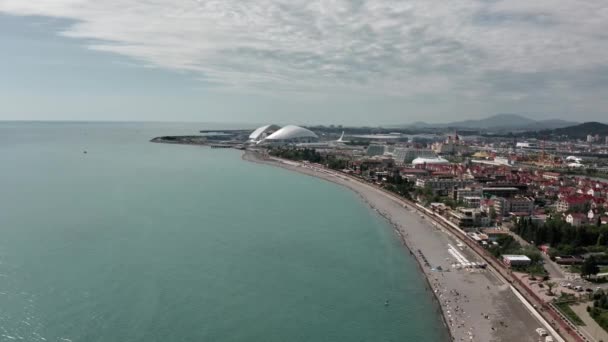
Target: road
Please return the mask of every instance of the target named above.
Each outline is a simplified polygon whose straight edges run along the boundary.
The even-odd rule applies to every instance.
[[[550,259],[550,257],[544,253],[541,253],[544,261],[544,267],[547,271],[552,280],[556,281],[560,281],[566,279],[566,277],[562,270],[560,266]],[[518,235],[514,233],[509,231],[509,234],[518,242],[523,246],[532,246],[530,243],[523,239]]]

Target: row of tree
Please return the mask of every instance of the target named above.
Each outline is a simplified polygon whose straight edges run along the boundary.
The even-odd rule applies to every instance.
[[[269,151],[269,154],[278,157],[286,159],[301,161],[308,161],[314,163],[318,163],[322,162],[323,158],[321,154],[314,149],[302,148],[303,149],[285,148],[274,148]]]
[[[384,183],[384,188],[397,194],[407,199],[412,199],[411,193],[414,189],[415,184],[402,177],[397,173],[396,174],[390,175],[386,178],[387,180],[385,184]]]
[[[516,233],[524,239],[537,245],[544,244],[550,244],[551,246],[566,245],[575,249],[579,247],[592,246],[608,246],[608,225],[596,226],[598,225],[585,225],[578,227],[574,227],[568,223],[560,219],[549,219],[546,223],[539,225],[532,222],[530,218],[521,218],[515,225],[513,229]]]
[[[348,166],[348,160],[331,156],[322,155],[314,149],[304,148],[284,148],[274,148],[269,150],[270,155],[286,159],[300,161],[305,161],[322,164],[332,169],[341,170]]]

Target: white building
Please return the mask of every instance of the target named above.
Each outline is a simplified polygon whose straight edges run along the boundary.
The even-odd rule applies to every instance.
[[[436,157],[436,155],[431,149],[419,148],[396,148],[393,152],[395,159],[396,163],[401,165],[403,164],[407,164],[411,163],[414,159],[421,157],[432,158]]]
[[[290,144],[303,143],[309,143],[318,141],[318,136],[313,132],[305,128],[293,125],[288,125],[284,127],[271,134],[262,140],[261,143],[265,144],[278,145]]]
[[[435,143],[432,147],[434,152],[441,154],[448,154],[452,155],[455,154],[459,154],[468,152],[468,148],[465,144],[463,140],[462,141],[456,133],[453,138],[451,135],[446,138],[445,142],[441,143]]]
[[[473,196],[480,197],[483,195],[482,188],[465,188],[461,189],[455,189],[453,193],[452,194],[454,200],[461,202],[463,202],[465,197]]]
[[[445,159],[440,157],[426,158],[422,157],[418,157],[412,161],[412,165],[417,166],[417,165],[434,164],[449,164],[449,161]]]
[[[280,127],[276,125],[272,124],[268,125],[266,125],[258,128],[251,133],[248,140],[251,143],[257,143],[263,140],[270,135],[280,129]]]
[[[455,210],[449,212],[450,218],[453,221],[459,226],[468,231],[468,228],[489,226],[491,221],[489,217],[483,212],[478,208],[458,208]]]
[[[574,227],[578,227],[585,224],[588,224],[588,219],[586,215],[582,213],[571,213],[566,216],[566,217],[565,221],[570,224]]]
[[[504,255],[502,256],[503,262],[504,264],[510,267],[515,266],[526,266],[530,264],[532,260],[528,257],[524,255]]]
[[[448,192],[458,188],[463,188],[473,184],[474,180],[466,179],[439,178],[425,179],[421,178],[416,180],[416,187],[420,187],[423,188],[427,187],[431,188],[434,193],[448,194]]]
[[[481,204],[481,197],[479,196],[465,196],[463,199],[463,203],[469,208],[479,208]]]

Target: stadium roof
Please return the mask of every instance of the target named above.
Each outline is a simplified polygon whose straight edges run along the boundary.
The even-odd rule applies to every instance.
[[[445,164],[449,163],[449,161],[443,158],[439,157],[434,158],[430,158],[418,157],[412,161],[412,164],[416,165],[423,164]]]
[[[276,125],[270,124],[272,125],[266,125],[258,128],[251,133],[249,137],[249,140],[253,141],[257,141],[262,139],[264,134],[269,132],[270,131],[275,131],[279,129],[280,127]]]
[[[275,140],[277,141],[282,140],[288,140],[304,138],[318,138],[318,136],[313,132],[305,128],[293,125],[287,125],[272,134],[264,139],[269,141]]]

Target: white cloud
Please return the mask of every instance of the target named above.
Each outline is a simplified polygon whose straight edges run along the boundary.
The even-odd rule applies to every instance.
[[[553,73],[586,71],[608,67],[608,3],[604,0],[534,0],[504,0],[500,1],[456,0],[442,2],[426,0],[399,1],[395,0],[209,0],[49,0],[45,1],[1,0],[0,11],[8,14],[49,16],[76,20],[61,34],[68,37],[87,39],[88,47],[131,57],[156,67],[194,72],[212,84],[227,88],[305,91],[329,87],[402,96],[456,92],[466,96],[492,96],[518,98],[529,95],[530,89],[526,89],[527,75],[551,78]],[[493,84],[493,76],[511,73],[518,75],[523,89],[500,90],[500,82]],[[577,91],[561,78],[560,88],[546,88],[561,92]]]

